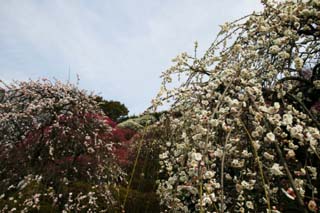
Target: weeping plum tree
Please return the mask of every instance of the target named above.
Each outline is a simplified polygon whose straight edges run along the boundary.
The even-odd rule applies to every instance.
[[[63,84],[59,82],[52,83],[47,80],[39,81],[17,82],[7,85],[2,82],[4,86],[1,88],[0,107],[0,212],[7,212],[16,210],[22,212],[39,211],[43,212],[60,211],[75,212],[79,211],[96,212],[114,208],[114,200],[109,188],[122,178],[123,174],[115,162],[110,122],[102,113],[97,104],[94,97],[70,84]]]
[[[174,59],[175,65],[163,73],[163,82],[160,92],[153,102],[155,108],[167,101],[171,101],[170,111],[161,121],[162,126],[170,129],[166,141],[161,143],[160,163],[161,167],[158,191],[163,209],[170,212],[318,212],[320,183],[319,179],[320,159],[319,133],[320,55],[320,0],[271,1],[263,0],[264,10],[223,25],[217,37],[202,57],[197,57],[197,42],[195,46],[195,53],[191,55],[183,53]],[[172,79],[184,79],[175,87],[171,86]]]

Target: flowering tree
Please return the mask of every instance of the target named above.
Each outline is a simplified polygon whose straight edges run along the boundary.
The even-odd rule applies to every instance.
[[[45,80],[41,81],[18,82],[8,85],[4,84],[2,95],[0,99],[0,189],[0,211],[9,211],[18,210],[24,212],[28,212],[36,209],[44,211],[54,210],[59,211],[85,211],[94,212],[111,208],[114,203],[109,187],[119,181],[122,176],[122,172],[115,162],[110,122],[101,112],[93,96],[87,95],[85,91],[81,91],[72,85],[59,82],[54,83]]]
[[[158,96],[153,101],[154,108],[166,101],[171,101],[170,113],[162,119],[161,125],[171,128],[165,143],[162,143],[162,151],[160,155],[161,175],[158,191],[161,197],[161,204],[171,212],[274,212],[287,211],[316,212],[320,202],[318,198],[320,187],[319,175],[320,163],[319,103],[320,85],[320,0],[299,1],[271,1],[263,0],[264,10],[260,13],[254,13],[233,22],[224,24],[216,39],[202,57],[197,57],[197,42],[194,56],[183,53],[173,60],[176,64],[163,73],[163,84]],[[184,79],[178,87],[169,86],[174,79]]]

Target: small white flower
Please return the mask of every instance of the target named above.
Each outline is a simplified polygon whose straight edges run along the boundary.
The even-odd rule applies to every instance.
[[[197,161],[200,161],[202,158],[202,154],[200,153],[192,153],[192,158]]]
[[[308,166],[307,167],[307,168],[310,173],[311,178],[315,180],[317,179],[317,168],[316,167]]]
[[[208,104],[210,103],[206,100],[202,100],[201,103],[206,106],[210,105]]]
[[[242,190],[243,192],[243,186],[241,184],[237,183],[235,186],[237,192],[240,193]]]
[[[296,150],[300,147],[297,145],[295,145],[291,140],[288,144],[288,147],[291,149]]]
[[[269,28],[264,26],[260,26],[259,29],[261,32],[266,32],[270,29]]]
[[[274,108],[277,110],[281,109],[280,108],[280,106],[279,102],[275,102],[274,104]]]
[[[290,159],[294,158],[296,154],[295,154],[294,150],[290,150],[286,153],[288,154],[286,155],[288,159]]]
[[[292,125],[293,121],[293,116],[290,114],[285,114],[283,115],[283,119],[282,123],[285,125]]]
[[[268,160],[274,160],[274,156],[273,155],[268,153],[269,152],[264,152],[263,154],[264,158],[266,158]]]
[[[212,171],[207,171],[206,173],[205,171],[204,178],[207,179],[212,179],[214,177],[215,173]]]
[[[230,26],[231,25],[227,22],[226,22],[222,25],[220,25],[221,29],[221,32],[227,32],[229,30]]]
[[[256,140],[257,141],[253,141],[253,145],[256,150],[259,150],[261,146],[260,141]]]
[[[49,155],[52,156],[53,156],[53,153],[54,149],[51,145],[49,148]]]
[[[276,176],[280,176],[284,175],[282,171],[281,171],[283,167],[278,164],[279,163],[274,163],[270,170],[272,174]]]
[[[243,150],[241,154],[242,154],[242,157],[247,158],[251,157],[252,155],[252,153],[249,153],[248,150]]]
[[[268,132],[270,133],[267,133],[266,138],[266,140],[270,142],[274,142],[275,140],[275,136],[272,132]]]
[[[194,160],[191,160],[190,165],[190,166],[194,168],[197,167],[198,167],[198,161]]]
[[[88,148],[88,153],[92,154],[93,153],[96,151],[91,147]]]
[[[238,96],[238,98],[241,102],[242,101],[246,98],[245,97],[244,95],[240,93]]]
[[[301,70],[303,67],[303,61],[300,57],[296,57],[294,60],[294,64],[296,69],[299,70]]]
[[[269,50],[271,54],[276,54],[281,50],[278,45],[274,45],[272,46],[271,46]]]
[[[217,199],[214,192],[210,194],[210,197],[213,202],[216,202],[217,200]]]
[[[212,200],[211,200],[210,196],[204,196],[202,200],[202,206],[206,206],[207,204],[211,205],[212,204]]]
[[[166,159],[167,157],[168,159],[168,152],[167,151],[159,155],[159,159],[162,160]]]
[[[236,52],[240,51],[242,47],[241,46],[240,44],[235,44],[237,45],[233,45],[235,46],[233,47],[235,52]]]
[[[253,185],[255,185],[251,183],[244,180],[241,182],[241,185],[244,189],[251,190],[253,189]]]
[[[287,59],[290,58],[290,54],[289,53],[285,51],[281,51],[278,55],[279,55],[279,57],[283,59]]]
[[[247,201],[246,203],[246,207],[249,209],[254,209],[254,206],[252,201]]]
[[[316,89],[320,89],[320,80],[315,80],[317,81],[313,81],[313,83],[316,88]]]
[[[258,138],[260,135],[258,131],[252,131],[251,135],[252,135],[253,138]]]
[[[228,180],[232,180],[232,178],[230,174],[228,172],[225,176],[226,179]]]
[[[242,168],[244,165],[244,160],[240,160],[240,161],[236,159],[233,159],[232,163],[231,161],[231,167],[238,168]]]
[[[212,119],[211,118],[210,123],[213,127],[217,127],[219,125],[219,121],[216,119]]]

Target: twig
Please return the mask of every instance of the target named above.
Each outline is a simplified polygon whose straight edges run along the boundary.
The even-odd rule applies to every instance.
[[[289,77],[285,77],[277,81],[279,82],[276,83],[282,83],[286,81],[292,80],[293,81],[299,81],[308,85],[312,85],[312,84],[309,80],[299,77],[295,76],[291,76]]]
[[[225,153],[226,153],[225,146],[227,142],[228,141],[231,134],[232,130],[230,130],[227,135],[223,145],[223,153],[221,161],[221,174],[220,178],[221,186],[221,193],[220,197],[221,203],[221,211],[220,209],[221,213],[225,212],[224,211],[224,169]]]
[[[139,159],[142,146],[144,138],[144,133],[143,131],[143,136],[141,140],[139,142],[138,150],[135,160],[132,172],[131,171],[131,176],[129,182],[127,186],[126,193],[123,205],[123,208],[125,208],[126,203],[128,196],[131,185],[133,179],[137,164],[138,160]]]
[[[267,202],[267,205],[270,212],[271,212],[271,207],[270,202],[269,193],[266,188],[266,182],[264,176],[262,165],[262,164],[259,158],[257,150],[255,146],[252,138],[250,134],[243,121],[240,118],[240,121],[251,143],[252,149],[253,147],[254,154],[258,164],[259,170],[260,175],[262,180],[264,190]]]
[[[199,188],[199,192],[200,206],[200,213],[204,213],[204,210],[202,204],[202,199],[203,187],[202,178],[201,178]],[[202,175],[202,172],[200,172],[201,177]],[[201,168],[200,166],[200,170],[203,170]]]
[[[296,195],[298,202],[299,205],[304,208],[304,212],[308,212],[307,211],[304,207],[305,207],[303,201],[302,197],[300,193],[297,189],[294,182],[293,178],[286,162],[284,158],[283,157],[281,150],[278,143],[276,142],[274,142],[276,150],[281,162],[284,167],[289,180],[292,187]]]

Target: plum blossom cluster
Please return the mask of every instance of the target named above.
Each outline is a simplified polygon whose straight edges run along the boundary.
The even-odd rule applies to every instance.
[[[1,212],[12,211],[12,207],[19,211],[29,212],[33,209],[44,208],[44,212],[47,205],[56,210],[69,212],[80,211],[86,211],[90,212],[105,211],[113,206],[114,201],[110,188],[123,179],[124,174],[115,161],[113,135],[113,129],[108,118],[104,116],[95,100],[93,94],[88,95],[86,91],[82,91],[70,84],[64,84],[58,81],[54,83],[46,80],[15,82],[9,85],[2,82],[3,86],[0,90],[0,191],[1,198],[0,203]]]
[[[197,42],[194,55],[183,53],[173,60],[176,64],[163,73],[163,84],[159,93],[153,102],[155,108],[168,101],[172,104],[169,113],[161,119],[160,125],[170,129],[166,141],[161,143],[162,150],[159,156],[161,169],[158,190],[164,211],[175,212],[275,212],[289,211],[302,212],[318,212],[320,183],[319,179],[320,159],[319,89],[320,71],[320,0],[296,1],[273,1],[263,0],[264,10],[223,25],[220,33],[207,51],[200,59],[197,55]],[[169,84],[178,78],[183,79],[174,87]]]
[[[107,212],[108,208],[115,205],[112,200],[108,200],[111,196],[109,189],[103,188],[100,186],[94,186],[86,188],[79,188],[75,191],[66,193],[59,193],[52,187],[45,188],[42,183],[42,176],[34,175],[28,175],[15,186],[11,185],[11,190],[18,190],[19,192],[5,199],[5,194],[0,195],[0,204],[2,205],[1,212],[20,212],[24,213],[31,212],[80,212]],[[105,202],[102,207],[98,202],[102,201]],[[103,192],[105,189],[107,193]]]

